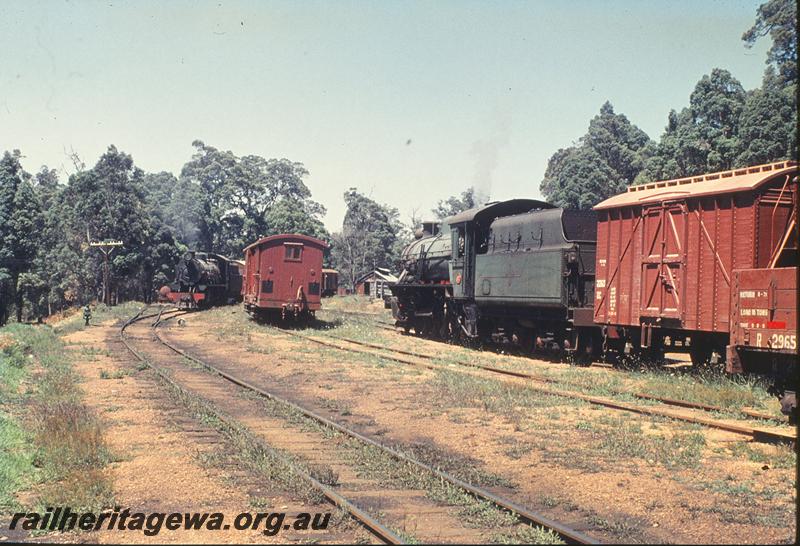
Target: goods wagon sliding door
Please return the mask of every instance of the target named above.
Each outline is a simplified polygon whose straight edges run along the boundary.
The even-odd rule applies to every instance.
[[[668,203],[646,208],[643,212],[642,292],[640,313],[642,317],[657,318],[680,319],[682,310],[681,304],[683,296],[683,264],[686,241],[686,216],[682,204]]]

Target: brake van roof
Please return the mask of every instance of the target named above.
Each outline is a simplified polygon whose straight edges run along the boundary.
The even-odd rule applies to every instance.
[[[267,243],[281,242],[294,243],[303,243],[315,245],[323,249],[328,248],[329,245],[324,241],[308,236],[300,234],[280,234],[262,238],[244,248],[244,252],[254,247],[263,245]]]
[[[628,187],[626,192],[609,198],[595,206],[596,210],[633,206],[651,202],[752,190],[777,176],[797,174],[798,170],[796,161],[779,162],[678,179],[661,181]]]

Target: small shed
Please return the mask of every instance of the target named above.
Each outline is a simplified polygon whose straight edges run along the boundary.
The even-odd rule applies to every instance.
[[[356,280],[355,289],[355,294],[368,296],[373,299],[382,299],[390,294],[390,287],[397,283],[398,278],[387,269],[381,268],[378,268],[363,275]]]

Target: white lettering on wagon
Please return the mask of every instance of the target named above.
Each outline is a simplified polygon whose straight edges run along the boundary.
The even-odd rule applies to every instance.
[[[599,288],[604,288],[606,285],[606,280],[604,279],[597,279],[596,282],[596,286]]]
[[[769,292],[762,290],[740,290],[739,295],[740,299],[748,299],[767,297]]]
[[[773,349],[782,349],[793,350],[797,348],[796,335],[788,334],[773,334],[769,342],[769,346]]]
[[[609,315],[616,315],[616,287],[612,287],[610,288],[609,311]]]
[[[757,309],[744,308],[740,310],[740,316],[752,316],[769,317],[769,309]]]

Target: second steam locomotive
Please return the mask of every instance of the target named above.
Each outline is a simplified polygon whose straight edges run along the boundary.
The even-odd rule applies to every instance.
[[[408,245],[402,256],[404,270],[393,289],[392,308],[397,325],[424,335],[446,339],[507,341],[531,350],[567,350],[580,358],[603,355],[614,361],[625,361],[637,355],[660,360],[666,351],[689,352],[694,364],[725,362],[728,373],[751,371],[772,375],[786,414],[796,409],[795,384],[797,380],[796,345],[797,247],[797,163],[782,162],[632,187],[626,193],[608,199],[588,212],[565,210],[540,201],[520,199],[493,203],[446,218],[439,227],[428,223],[422,237]]]
[[[189,251],[176,264],[174,282],[161,288],[160,297],[181,307],[198,309],[241,301],[242,277],[244,262],[228,258],[219,254]]]

